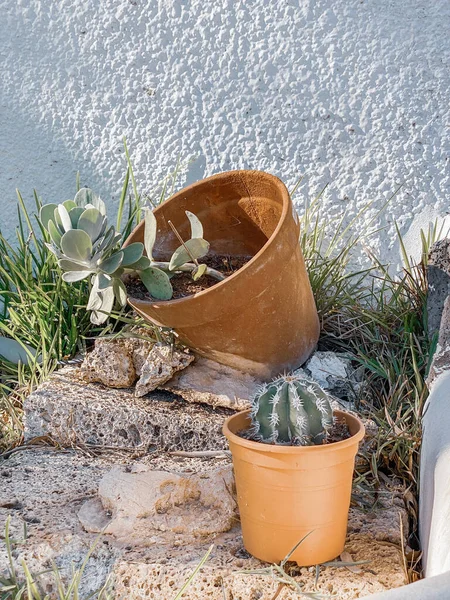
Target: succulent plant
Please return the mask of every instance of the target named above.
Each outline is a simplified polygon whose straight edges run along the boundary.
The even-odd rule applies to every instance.
[[[333,414],[328,395],[316,382],[307,378],[294,375],[288,375],[277,379],[261,387],[253,399],[251,413],[252,425],[250,429],[251,438],[266,443],[273,443],[289,445],[307,445],[322,444],[326,437],[327,431],[333,424]]]
[[[141,259],[144,248],[140,243],[132,244],[124,249],[119,249],[122,238],[121,234],[116,232],[114,226],[109,226],[104,203],[90,189],[84,188],[78,192],[73,200],[68,200],[60,204],[46,204],[40,210],[40,220],[42,225],[48,232],[51,242],[46,245],[54,253],[63,272],[62,279],[67,282],[75,282],[90,277],[91,289],[87,309],[92,311],[90,320],[96,324],[101,324],[106,320],[116,301],[122,307],[126,301],[126,289],[120,278],[125,267],[132,267]]]
[[[147,209],[145,215],[145,219],[144,242],[146,254],[151,263],[152,268],[161,270],[170,274],[178,272],[191,272],[194,280],[199,279],[203,274],[207,273],[219,280],[224,279],[223,275],[213,269],[209,269],[206,265],[198,263],[198,259],[203,257],[209,252],[209,243],[203,237],[203,227],[199,219],[192,212],[184,211],[190,222],[191,228],[191,239],[184,242],[171,221],[168,222],[180,242],[180,246],[175,250],[169,262],[156,261],[153,256],[153,250],[156,239],[157,231],[157,222],[153,212]]]
[[[56,257],[63,272],[62,279],[67,282],[76,282],[90,277],[91,289],[87,309],[91,311],[91,321],[95,324],[101,324],[107,319],[116,303],[121,307],[126,304],[127,292],[121,278],[125,272],[137,272],[143,283],[153,298],[160,300],[170,300],[174,292],[169,278],[178,272],[191,272],[193,278],[197,279],[207,273],[219,280],[224,278],[222,274],[199,263],[197,259],[206,255],[210,245],[203,238],[203,227],[198,218],[192,213],[185,211],[191,225],[191,239],[183,242],[175,228],[171,225],[182,244],[175,251],[169,262],[161,262],[153,260],[153,248],[156,240],[157,228],[156,218],[148,208],[145,212],[145,229],[144,244],[137,242],[121,248],[122,237],[113,226],[109,226],[104,202],[88,188],[82,188],[72,200],[68,200],[60,204],[47,204],[42,207],[40,213],[40,220],[43,227],[48,233],[50,241],[46,244]],[[144,246],[147,256],[144,257]]]

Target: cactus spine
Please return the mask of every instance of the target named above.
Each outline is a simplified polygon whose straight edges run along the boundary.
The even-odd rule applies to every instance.
[[[322,444],[326,437],[327,431],[333,424],[333,414],[328,395],[316,382],[307,378],[294,375],[279,378],[261,387],[253,400],[251,412],[252,425],[251,430],[252,439],[266,443],[273,443],[289,445],[309,445]]]

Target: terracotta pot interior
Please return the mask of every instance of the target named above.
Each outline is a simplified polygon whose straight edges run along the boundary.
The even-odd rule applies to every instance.
[[[256,190],[254,194],[248,191],[247,195],[243,196],[246,190],[239,179],[237,184],[219,182],[209,186],[191,189],[184,195],[175,196],[172,201],[162,205],[155,212],[158,223],[158,234],[154,252],[156,258],[160,260],[168,259],[175,249],[179,246],[179,242],[168,223],[170,219],[184,240],[190,238],[190,225],[185,213],[186,209],[192,212],[202,221],[204,229],[204,237],[210,244],[210,253],[218,255],[253,256],[258,253],[276,229],[282,215],[283,199],[279,189],[269,183]]]

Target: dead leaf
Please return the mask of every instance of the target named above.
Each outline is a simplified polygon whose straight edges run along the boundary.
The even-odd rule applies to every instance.
[[[354,560],[350,553],[344,550],[340,555],[340,558],[342,562],[346,563],[350,563],[354,562]],[[344,568],[346,568],[351,572],[356,574],[360,574],[362,573],[362,569],[358,565],[354,565],[350,566],[348,565]]]

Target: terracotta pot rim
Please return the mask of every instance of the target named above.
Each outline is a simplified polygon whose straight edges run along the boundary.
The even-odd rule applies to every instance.
[[[352,446],[360,442],[363,438],[365,434],[365,426],[359,418],[349,413],[339,410],[334,410],[333,415],[340,417],[344,417],[346,421],[354,421],[358,426],[358,430],[347,439],[322,445],[304,446],[288,446],[272,444],[247,440],[233,433],[228,425],[235,419],[243,415],[248,415],[251,409],[246,409],[227,418],[223,426],[222,431],[226,438],[237,445],[263,453],[286,454],[300,454],[309,453],[332,452]]]
[[[245,173],[257,173],[269,180],[272,179],[276,186],[281,189],[283,200],[282,213],[275,229],[270,237],[258,252],[243,266],[225,279],[204,290],[188,296],[176,299],[162,301],[158,300],[153,301],[134,298],[130,296],[128,300],[131,306],[138,309],[141,306],[147,304],[156,305],[161,304],[173,306],[189,302],[201,296],[204,296],[213,290],[215,291],[222,287],[252,266],[273,243],[285,220],[288,213],[290,195],[284,183],[276,176],[264,171],[240,169],[242,170],[234,170],[218,173],[189,185],[167,199],[163,203],[171,201],[172,198],[182,192],[189,191],[205,184],[203,183],[219,179],[227,178],[231,175],[241,175]],[[124,247],[127,245],[125,241]]]

